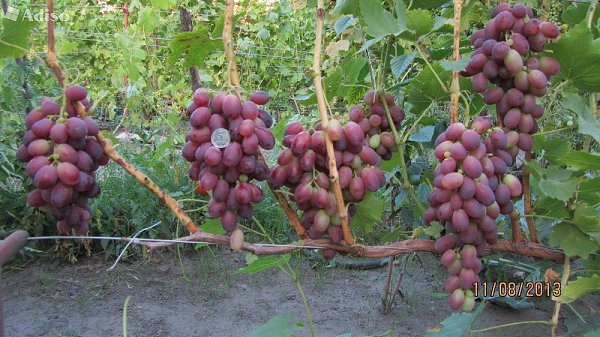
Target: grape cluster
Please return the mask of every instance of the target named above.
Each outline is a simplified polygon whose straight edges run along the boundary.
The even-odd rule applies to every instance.
[[[440,162],[434,170],[434,189],[428,198],[429,206],[423,217],[426,225],[438,220],[445,228],[445,234],[435,241],[435,249],[442,257],[442,262],[448,269],[450,275],[445,283],[445,290],[451,294],[449,302],[452,309],[472,310],[474,303],[471,290],[474,283],[479,282],[477,274],[481,271],[482,265],[479,257],[483,252],[487,244],[493,244],[497,242],[496,220],[500,214],[506,214],[511,211],[513,205],[511,199],[520,196],[522,189],[519,180],[507,172],[514,159],[505,150],[508,145],[507,137],[501,129],[491,129],[491,123],[487,117],[476,117],[469,130],[461,123],[452,123],[436,140],[435,155]]]
[[[541,118],[544,112],[543,107],[536,103],[536,97],[543,97],[548,92],[548,79],[559,72],[560,66],[555,59],[548,57],[538,57],[536,53],[543,51],[547,42],[558,37],[561,29],[552,22],[542,21],[534,17],[533,9],[523,4],[512,5],[505,3],[497,5],[492,12],[492,19],[488,21],[484,28],[473,33],[469,39],[476,49],[472,54],[471,60],[461,75],[472,76],[472,84],[475,91],[482,93],[486,104],[495,104],[499,119],[507,132],[511,130],[518,131],[518,141],[509,151],[513,156],[517,155],[519,150],[528,151],[532,146],[532,134],[538,130],[537,119]]]
[[[341,220],[337,211],[337,205],[329,175],[329,166],[324,132],[318,124],[312,132],[298,122],[293,122],[286,127],[282,144],[286,148],[279,154],[278,163],[271,171],[270,182],[274,188],[289,187],[292,194],[291,198],[303,213],[301,223],[308,231],[311,238],[316,239],[326,234],[332,242],[337,243],[342,241]],[[343,127],[338,119],[331,119],[327,132],[333,143],[340,185],[346,202],[356,203],[362,201],[367,191],[374,192],[385,184],[385,177],[379,166],[381,159],[377,152],[365,143],[365,135],[357,123],[350,121]],[[348,211],[352,217],[355,212],[355,205],[350,205]]]
[[[36,189],[29,193],[27,199],[29,205],[33,207],[46,207],[57,222],[58,232],[67,233],[73,229],[78,233],[83,234],[87,232],[90,215],[89,198],[97,197],[101,192],[94,175],[98,167],[107,164],[109,160],[96,138],[99,128],[97,124],[92,118],[78,116],[78,103],[89,109],[86,89],[76,84],[65,89],[64,109],[56,102],[49,98],[43,98],[38,107],[28,113],[25,119],[27,130],[22,139],[23,143],[17,152],[17,159],[22,162],[27,162],[25,172],[32,179]]]
[[[190,179],[198,182],[200,191],[212,191],[207,213],[213,218],[219,218],[224,229],[230,233],[237,229],[238,217],[251,218],[253,212],[252,203],[262,202],[263,194],[261,188],[250,181],[266,181],[270,171],[263,161],[257,160],[260,148],[271,150],[275,144],[275,138],[269,129],[273,123],[272,117],[263,109],[257,106],[267,104],[270,98],[266,92],[255,91],[248,100],[242,103],[236,95],[220,92],[211,98],[208,92],[199,88],[193,95],[193,101],[187,109],[191,127],[186,136],[186,142],[182,151],[183,158],[192,163],[188,171]],[[223,149],[211,139],[216,130],[229,135],[230,142]]]
[[[394,104],[394,99],[391,93],[384,93],[385,105],[383,103],[375,90],[370,90],[364,95],[363,102],[368,108],[364,108],[358,105],[351,108],[349,112],[349,119],[359,125],[365,134],[367,144],[377,152],[383,160],[390,160],[393,152],[397,150],[393,134],[390,132],[392,129],[385,110],[386,104],[396,130],[399,129],[405,115],[402,108]]]

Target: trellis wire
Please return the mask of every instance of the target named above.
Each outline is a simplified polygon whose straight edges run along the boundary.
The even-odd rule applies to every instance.
[[[85,236],[40,236],[36,237],[28,237],[27,241],[54,240],[91,240],[124,241],[128,241],[134,244],[141,244],[145,242],[152,243],[190,244],[220,245],[217,243],[200,241],[190,240],[164,239],[137,238],[123,237],[86,236]],[[323,247],[303,245],[283,244],[253,243],[254,246],[261,247],[295,248],[298,249],[325,249]],[[409,248],[405,248],[386,246],[378,246],[377,248],[402,251],[413,250]]]

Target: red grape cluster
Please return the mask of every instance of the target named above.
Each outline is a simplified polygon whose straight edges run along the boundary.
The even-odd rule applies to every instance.
[[[261,188],[251,182],[252,180],[263,181],[268,178],[269,170],[263,161],[257,160],[260,148],[271,150],[275,144],[275,138],[269,129],[273,123],[272,117],[257,105],[267,104],[270,98],[266,92],[255,91],[249,100],[242,103],[236,95],[220,92],[211,98],[206,90],[198,89],[194,94],[192,103],[187,109],[190,119],[191,128],[186,137],[186,143],[182,151],[183,157],[192,164],[188,172],[191,179],[199,182],[199,187],[205,191],[213,191],[207,210],[211,218],[219,218],[224,229],[231,233],[237,228],[238,217],[250,218],[253,214],[252,203],[258,203],[264,198]]]
[[[22,139],[23,143],[17,153],[17,159],[22,162],[27,162],[25,173],[32,179],[36,188],[27,197],[28,204],[33,207],[46,207],[57,222],[58,232],[67,233],[73,229],[80,234],[88,232],[88,221],[90,217],[89,198],[97,197],[101,192],[94,175],[99,166],[107,164],[109,160],[96,138],[99,128],[96,122],[90,117],[80,117],[77,111],[79,102],[89,109],[86,89],[77,85],[66,88],[65,95],[66,100],[63,111],[60,104],[49,98],[42,98],[40,106],[29,112],[26,118],[27,131]]]
[[[383,160],[390,160],[393,152],[397,150],[394,137],[391,131],[391,126],[386,114],[385,107],[378,94],[375,90],[369,90],[365,95],[363,99],[364,104],[368,106],[367,110],[358,105],[351,108],[349,112],[349,119],[359,125],[365,134],[367,144],[377,152]],[[385,102],[387,106],[395,128],[399,129],[405,115],[404,110],[400,107],[395,105],[393,96],[389,93],[385,93]]]
[[[279,154],[278,165],[271,170],[270,183],[275,188],[286,186],[290,188],[292,195],[291,199],[296,202],[297,206],[303,213],[301,222],[312,238],[316,239],[326,235],[334,244],[342,241],[341,220],[337,211],[337,205],[329,176],[330,172],[325,139],[325,133],[332,140],[340,185],[345,203],[349,203],[348,209],[350,217],[356,213],[355,204],[363,200],[367,191],[374,192],[385,185],[386,179],[379,167],[382,159],[391,159],[391,151],[395,151],[395,140],[390,131],[390,124],[382,104],[375,91],[369,91],[365,96],[364,102],[370,106],[368,114],[359,106],[354,106],[349,112],[349,121],[343,125],[340,119],[335,118],[330,121],[326,131],[323,132],[321,123],[317,124],[313,130],[309,130],[297,121],[286,126],[282,143],[286,149]],[[394,123],[398,128],[404,116],[403,110],[395,105],[391,94],[385,94],[386,100]],[[324,251],[325,257],[333,257],[334,251]]]
[[[553,58],[535,56],[544,49],[547,41],[559,37],[560,29],[556,24],[535,18],[532,8],[522,4],[511,5],[503,2],[494,8],[491,19],[484,28],[473,33],[469,39],[476,49],[472,54],[471,60],[461,75],[466,76],[473,76],[472,83],[474,90],[484,95],[485,104],[495,104],[498,115],[507,132],[511,130],[518,131],[518,141],[508,150],[514,157],[520,150],[527,151],[532,147],[532,134],[539,130],[536,120],[543,116],[544,111],[542,106],[536,103],[536,97],[542,97],[548,92],[548,79],[559,72],[559,63]],[[489,82],[493,85],[488,87]]]
[[[461,123],[452,123],[436,140],[435,156],[440,160],[434,171],[434,189],[428,199],[430,207],[424,214],[424,221],[426,225],[438,220],[445,228],[446,233],[435,242],[436,253],[443,254],[442,262],[448,269],[450,275],[445,283],[445,290],[451,293],[449,301],[452,309],[472,310],[474,304],[471,291],[474,283],[479,282],[477,274],[481,271],[482,265],[479,257],[487,245],[497,243],[496,220],[501,213],[505,214],[512,210],[511,198],[519,197],[522,189],[519,180],[508,173],[508,168],[512,163],[513,158],[504,150],[507,146],[507,137],[501,129],[490,130],[491,122],[485,117],[476,117],[469,130]]]

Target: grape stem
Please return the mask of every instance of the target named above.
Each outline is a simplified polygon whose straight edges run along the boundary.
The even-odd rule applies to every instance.
[[[53,0],[47,0],[48,14],[47,30],[48,42],[47,40],[48,52],[47,59],[46,63],[51,69],[54,73],[61,87],[65,88],[65,77],[59,65],[55,50],[54,20],[54,5]]]
[[[537,234],[536,226],[534,217],[528,216],[533,212],[531,191],[530,184],[530,170],[526,164],[525,166],[522,179],[523,183],[524,212],[529,234],[530,241],[535,242],[539,242]],[[528,162],[532,160],[532,151],[530,150],[525,152],[525,160]]]
[[[476,330],[469,330],[470,333],[475,333],[491,331],[492,330],[505,328],[519,325],[532,324],[539,324],[550,325],[552,324],[548,321],[542,320],[538,320],[534,321],[526,321],[509,323],[490,327],[482,329]]]
[[[561,303],[558,298],[553,297],[552,299],[556,301],[553,313],[551,320],[551,327],[552,337],[557,337],[557,329],[559,316],[561,307]],[[565,256],[563,267],[563,273],[561,279],[561,289],[565,289],[570,275],[570,258],[567,256]]]
[[[513,237],[513,241],[518,242],[523,242],[524,240],[523,236],[520,229],[520,217],[516,209],[514,209],[509,213],[509,217],[511,221],[512,233]]]
[[[454,21],[453,44],[453,59],[456,63],[460,58],[460,35],[461,19],[461,15],[463,0],[453,0],[454,8]],[[459,75],[459,70],[453,70],[452,75],[452,81],[450,87],[451,102],[450,111],[450,118],[452,124],[458,122],[458,109],[460,92]]]
[[[349,225],[347,209],[344,203],[342,191],[340,185],[332,139],[328,135],[327,130],[329,126],[326,97],[322,83],[320,63],[322,44],[323,27],[325,15],[324,4],[323,0],[317,0],[316,23],[316,32],[314,56],[312,70],[312,77],[314,82],[318,108],[321,118],[322,127],[324,132],[327,153],[329,161],[329,173],[337,205],[338,213],[340,217],[344,240],[349,246],[355,243]]]
[[[227,71],[229,82],[234,89],[238,97],[241,97],[242,90],[237,69],[234,47],[233,46],[233,25],[235,5],[235,0],[227,0],[226,5],[222,37],[225,55],[226,57],[228,69]]]

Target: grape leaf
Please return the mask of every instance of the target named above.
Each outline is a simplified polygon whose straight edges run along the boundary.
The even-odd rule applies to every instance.
[[[390,65],[392,73],[395,77],[399,77],[404,74],[404,73],[413,62],[416,55],[415,51],[410,53],[393,57],[390,62]]]
[[[219,220],[217,219],[207,219],[199,227],[202,231],[211,234],[226,234],[225,230],[222,227]]]
[[[196,66],[201,66],[206,58],[214,49],[218,49],[221,44],[221,41],[216,39],[211,39],[208,32],[208,27],[202,25],[200,28],[192,32],[183,32],[176,35],[171,42],[169,46],[171,51],[167,59],[167,61],[171,66],[180,59],[184,58],[183,66],[187,67]]]
[[[539,187],[542,193],[543,193],[549,197],[557,199],[565,202],[569,200],[573,195],[577,188],[576,179],[572,178],[564,181],[543,179],[539,183]]]
[[[419,114],[433,102],[443,99],[449,99],[449,94],[444,91],[434,74],[429,67],[425,67],[418,75],[413,78],[407,87],[407,101],[413,105],[413,113]],[[451,74],[450,72],[444,70],[438,63],[434,63],[432,66],[436,73],[444,84],[448,85]]]
[[[341,34],[354,24],[355,21],[353,16],[349,15],[351,16],[345,16],[340,18],[335,22],[334,27],[335,30],[337,35]]]
[[[357,210],[356,214],[352,219],[352,225],[357,227],[368,233],[373,231],[373,224],[381,222],[383,211],[385,206],[385,202],[377,197],[372,193],[367,193],[363,201],[357,204]]]
[[[593,240],[594,238],[599,245],[600,243],[600,211],[585,204],[579,203],[575,209],[573,221],[580,230],[591,237]]]
[[[271,318],[263,325],[259,327],[251,333],[250,333],[249,337],[287,337],[291,336],[296,331],[302,328],[296,323],[294,323],[295,319],[294,313],[289,313],[281,314]]]
[[[423,9],[429,9],[438,8],[447,3],[452,2],[449,0],[418,0],[420,1],[416,1],[412,2],[412,8]],[[397,1],[400,2],[402,1]]]
[[[586,26],[586,22],[582,22],[571,28],[561,37],[557,43],[548,45],[546,55],[555,58],[560,64],[560,71],[558,75],[562,78],[571,82],[574,86],[583,91],[594,92],[600,91],[600,60],[600,39],[594,39],[593,35],[590,29]]]
[[[440,61],[440,64],[445,70],[452,71],[454,70],[461,71],[465,70],[466,66],[470,62],[471,58],[469,57],[464,57],[457,61],[443,60]]]
[[[571,303],[585,294],[594,291],[600,291],[600,275],[595,274],[590,277],[579,277],[575,280],[568,282],[566,286],[561,290],[561,295],[558,300],[562,303]]]
[[[435,127],[430,125],[421,128],[416,132],[410,135],[411,136],[407,139],[410,141],[417,142],[428,142],[432,140],[432,138],[434,131]]]
[[[160,17],[153,8],[147,7],[143,7],[139,12],[138,17],[137,24],[141,27],[147,32],[151,32],[155,29],[160,25]]]
[[[442,328],[440,329],[428,329],[426,337],[465,337],[469,336],[469,331],[473,323],[481,314],[485,306],[485,302],[482,302],[475,311],[471,312],[452,313],[452,314],[441,322]]]
[[[335,6],[333,10],[333,14],[343,14],[341,15],[351,14],[357,17],[360,13],[360,8],[359,6],[360,0],[337,0]]]
[[[400,34],[400,37],[406,40],[415,42],[428,33],[432,30],[434,25],[434,21],[430,15],[429,11],[420,9],[418,10],[411,10],[406,13],[407,22],[406,23],[406,31]]]
[[[281,266],[288,262],[290,259],[291,254],[286,254],[279,256],[268,256],[260,257],[256,260],[247,266],[243,268],[238,269],[235,273],[241,273],[245,274],[252,275],[265,270],[276,267]]]
[[[593,207],[597,207],[600,203],[600,177],[595,177],[597,178],[587,179],[580,183],[578,194],[578,201],[589,204]]]
[[[600,121],[594,117],[588,106],[582,97],[576,94],[572,93],[565,93],[565,98],[563,102],[563,105],[565,108],[574,112],[578,115],[578,124],[579,132],[590,136],[594,138],[596,142],[600,143]]]
[[[26,20],[22,17],[21,17],[14,21],[4,18],[1,20],[2,24],[2,31],[0,34],[0,40],[9,44],[17,46],[18,48],[0,42],[0,58],[7,57],[12,57],[16,58],[25,55],[25,50],[29,49],[29,38],[32,29],[36,26],[37,22]]]
[[[375,0],[360,0],[361,17],[365,24],[364,29],[369,35],[375,38],[381,38],[390,35],[397,35],[407,30],[406,23],[396,19],[392,14],[383,7],[379,1]]]
[[[579,256],[583,258],[587,258],[591,254],[595,252],[600,246],[592,240],[584,233],[572,223],[563,222],[553,226],[549,239],[550,245],[561,248],[567,256]]]
[[[563,164],[570,166],[578,170],[600,170],[600,155],[592,153],[581,151],[573,151],[575,152],[570,152],[561,157]]]
[[[152,5],[152,6],[158,9],[165,10],[175,6],[177,1],[175,0],[152,0],[150,1]]]

